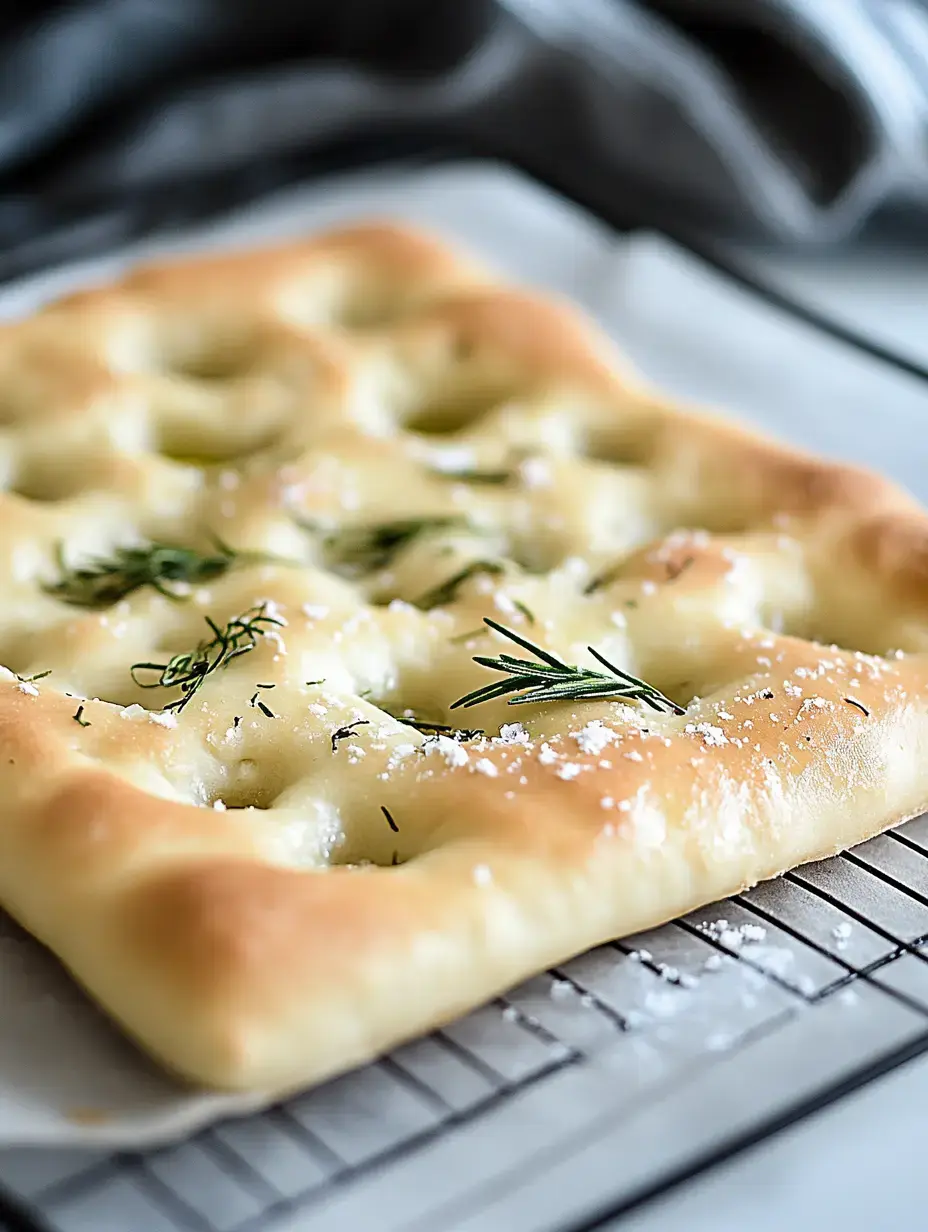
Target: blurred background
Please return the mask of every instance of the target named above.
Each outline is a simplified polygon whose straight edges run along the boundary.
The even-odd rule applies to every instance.
[[[7,278],[221,211],[283,185],[337,168],[394,160],[489,154],[510,161],[621,227],[653,226],[694,243],[730,239],[784,251],[835,252],[876,231],[922,247],[928,202],[928,5],[922,0],[337,0],[6,0],[0,14],[0,278]]]

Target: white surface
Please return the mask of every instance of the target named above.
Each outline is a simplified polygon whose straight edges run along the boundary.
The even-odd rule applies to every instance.
[[[690,260],[655,238],[621,242],[578,210],[547,195],[509,171],[479,166],[356,177],[308,193],[294,192],[209,233],[210,245],[287,235],[354,217],[384,214],[429,225],[495,261],[505,273],[575,297],[607,324],[640,366],[671,393],[718,404],[825,453],[879,466],[928,498],[928,393],[924,387],[828,342],[718,282]],[[138,1145],[173,1137],[230,1109],[230,1102],[184,1095],[137,1058],[77,995],[51,962],[25,941],[0,944],[0,973],[6,1009],[0,1019],[0,1143],[41,1142]],[[14,288],[4,301],[7,312],[23,311],[49,295],[117,271],[126,255]],[[71,1115],[76,1108],[106,1113],[101,1124],[80,1126]],[[202,236],[183,245],[160,243],[147,251],[202,246]],[[717,1006],[718,1028],[724,1031],[726,1007]],[[467,1028],[481,1033],[479,1014]]]
[[[792,297],[798,303],[814,309],[912,361],[928,367],[928,250],[915,251],[913,246],[904,249],[874,242],[852,253],[813,257],[738,251],[738,262],[776,289]]]
[[[755,1148],[687,1184],[625,1218],[604,1224],[601,1232],[779,1232],[788,1227],[792,1232],[872,1232],[876,1229],[916,1229],[924,1225],[925,1186],[921,1165],[925,1110],[928,1105],[928,1058],[900,1069]]]

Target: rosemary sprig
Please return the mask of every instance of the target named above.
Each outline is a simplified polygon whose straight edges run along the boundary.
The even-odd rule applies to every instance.
[[[272,559],[261,553],[236,551],[215,537],[212,553],[202,553],[194,549],[156,542],[115,549],[110,558],[96,557],[79,566],[69,567],[63,557],[63,544],[58,546],[59,580],[45,588],[47,592],[74,606],[93,608],[114,604],[134,591],[147,585],[171,600],[184,597],[176,587],[197,584],[217,578],[240,562]]]
[[[508,705],[608,698],[642,701],[654,710],[683,714],[684,710],[654,687],[614,666],[593,648],[588,646],[589,651],[611,674],[566,664],[552,654],[489,618],[483,618],[486,625],[536,656],[537,663],[502,653],[496,658],[473,656],[476,663],[507,675],[509,679],[490,684],[474,691],[455,702],[450,708],[468,708],[512,693],[517,695],[509,698]]]
[[[285,621],[267,613],[267,603],[264,602],[234,618],[222,629],[209,617],[204,617],[213,637],[199,643],[195,650],[176,654],[164,664],[147,662],[133,664],[130,671],[133,681],[141,688],[180,688],[181,695],[166,705],[164,709],[181,711],[203,685],[207,676],[226,666],[234,659],[254,649],[261,637],[265,636],[275,627],[284,627]],[[137,672],[157,672],[157,678],[149,681],[139,679]]]
[[[420,536],[452,528],[464,529],[470,526],[466,519],[458,515],[435,515],[405,518],[365,525],[348,526],[327,531],[312,522],[298,520],[302,528],[321,535],[323,547],[332,564],[340,567],[356,577],[383,569],[398,552]]]
[[[451,603],[455,598],[461,585],[473,577],[481,574],[498,575],[506,571],[502,562],[490,560],[477,560],[469,563],[456,573],[431,589],[414,602],[421,610],[428,610]]]

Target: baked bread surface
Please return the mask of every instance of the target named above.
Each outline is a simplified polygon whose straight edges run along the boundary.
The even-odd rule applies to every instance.
[[[670,406],[617,364],[609,342],[567,305],[506,286],[429,235],[374,223],[275,248],[143,267],[117,283],[70,297],[0,331],[0,663],[0,903],[60,958],[91,996],[175,1075],[216,1088],[290,1091],[361,1063],[592,945],[644,929],[864,839],[928,806],[928,517],[911,497],[873,474],[804,455],[706,414]],[[529,655],[483,622],[488,618],[570,665],[602,670],[590,647],[671,699],[685,713],[617,697],[508,705],[513,694],[462,710],[454,701],[501,678],[473,656]],[[236,556],[213,576],[82,607],[64,583],[89,562],[153,542]],[[181,708],[182,689],[152,686],[162,666],[249,612],[265,619],[245,652],[207,674]],[[407,531],[385,547],[376,530],[402,521]],[[428,731],[425,722],[484,733]]]

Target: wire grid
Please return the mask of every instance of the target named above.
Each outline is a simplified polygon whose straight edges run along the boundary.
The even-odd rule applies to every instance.
[[[868,987],[879,1001],[901,1004],[914,1021],[908,1035],[928,1043],[928,896],[928,817],[918,819],[839,858],[799,869],[786,877],[649,934],[594,951],[522,986],[505,998],[363,1070],[257,1116],[212,1127],[179,1146],[143,1153],[97,1154],[19,1150],[0,1153],[0,1180],[24,1206],[23,1225],[68,1232],[125,1227],[137,1232],[255,1232],[299,1211],[307,1229],[336,1227],[326,1214],[332,1197],[376,1174],[389,1180],[389,1166],[420,1151],[464,1128],[495,1137],[498,1114],[516,1094],[547,1086],[558,1072],[588,1065],[602,1052],[629,1043],[628,1065],[649,1080],[641,1044],[661,1062],[650,1070],[656,1087],[685,1040],[687,1067],[709,1065],[759,1033],[777,1034],[802,1006],[820,1007]],[[888,1029],[885,1039],[869,1039],[858,1061],[872,1064],[898,1047],[897,1035]],[[628,1086],[619,1066],[615,1089]]]

